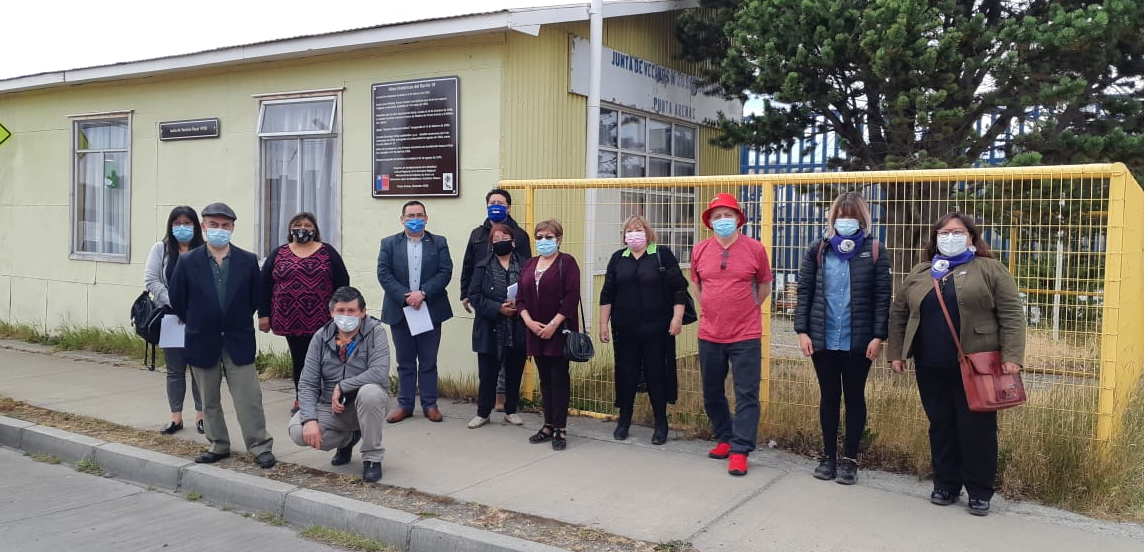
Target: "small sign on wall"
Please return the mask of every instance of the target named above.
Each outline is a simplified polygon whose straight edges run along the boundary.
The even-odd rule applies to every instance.
[[[159,123],[160,130],[159,139],[165,141],[212,138],[218,138],[220,130],[220,122],[218,118],[203,119],[167,122]]]

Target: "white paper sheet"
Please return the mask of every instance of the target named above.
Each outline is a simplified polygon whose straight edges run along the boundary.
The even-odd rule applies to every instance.
[[[415,336],[429,331],[433,329],[433,324],[428,310],[427,302],[422,302],[420,309],[415,309],[410,306],[405,306],[403,311],[410,330],[410,334]]]
[[[507,300],[511,302],[515,302],[518,290],[518,284],[512,284],[507,287]]]
[[[163,317],[161,323],[161,330],[158,348],[183,348],[185,344],[185,326],[179,323],[177,315],[169,314]]]

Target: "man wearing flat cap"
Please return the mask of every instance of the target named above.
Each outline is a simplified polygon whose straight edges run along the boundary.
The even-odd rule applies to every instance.
[[[277,462],[271,450],[273,441],[266,429],[261,392],[254,363],[256,352],[254,317],[259,300],[260,272],[255,255],[232,245],[230,241],[237,217],[232,209],[224,203],[212,203],[201,211],[206,243],[181,255],[169,287],[172,311],[185,326],[185,356],[201,389],[206,436],[210,444],[208,451],[194,459],[199,463],[215,463],[230,456],[231,445],[221,403],[221,383],[225,376],[246,447],[261,468],[270,468]]]

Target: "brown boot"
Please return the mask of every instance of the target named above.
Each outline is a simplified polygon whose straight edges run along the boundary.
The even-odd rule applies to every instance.
[[[504,410],[506,399],[506,393],[496,393],[495,412],[503,412]]]

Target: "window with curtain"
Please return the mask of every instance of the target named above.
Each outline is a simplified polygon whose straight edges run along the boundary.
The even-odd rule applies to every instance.
[[[128,262],[129,239],[130,139],[130,118],[125,116],[102,118],[86,118],[73,121],[73,235],[71,256],[75,258]]]
[[[340,249],[340,223],[338,209],[340,165],[337,113],[338,97],[323,96],[261,101],[258,128],[260,143],[261,191],[260,195],[261,233],[259,239],[260,255],[265,256],[275,248],[286,242],[288,233],[287,223],[297,213],[307,211],[316,215],[323,241]]]
[[[600,111],[599,135],[598,174],[599,178],[632,177],[694,176],[696,161],[695,137],[697,131],[696,127],[611,107],[602,107]],[[670,246],[677,254],[681,262],[688,263],[695,238],[695,199],[693,186],[649,189],[622,189],[619,196],[621,221],[632,215],[640,215],[646,218],[656,231],[660,243]]]

